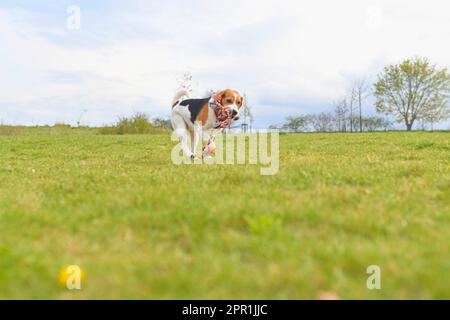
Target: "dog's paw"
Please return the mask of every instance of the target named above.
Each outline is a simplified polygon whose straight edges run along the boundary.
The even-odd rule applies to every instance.
[[[193,161],[201,161],[202,159],[202,157],[200,156],[194,155],[194,154],[190,156],[190,160]]]

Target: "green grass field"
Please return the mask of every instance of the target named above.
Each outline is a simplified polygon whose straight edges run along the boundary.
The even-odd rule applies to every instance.
[[[69,299],[126,298],[149,299],[187,298],[216,299],[283,299],[316,298],[321,292],[333,292],[343,299],[450,298],[450,144],[450,132],[398,132],[355,134],[293,134],[280,136],[280,170],[276,176],[260,176],[258,165],[174,166],[169,154],[174,144],[168,135],[106,136],[89,129],[20,129],[0,137],[0,299],[33,298]],[[59,286],[58,275],[62,267],[71,264],[81,265],[86,275],[80,291],[70,291]],[[382,273],[382,290],[367,290],[368,265],[379,265]]]

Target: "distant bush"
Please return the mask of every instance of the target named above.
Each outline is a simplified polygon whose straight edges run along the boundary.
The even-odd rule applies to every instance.
[[[100,128],[99,133],[106,135],[115,135],[138,134],[155,134],[164,132],[164,130],[160,128],[156,128],[152,123],[147,115],[142,113],[137,113],[131,117],[121,117],[115,125]]]
[[[0,136],[13,136],[21,134],[21,130],[20,127],[14,126],[4,125],[0,125]]]
[[[68,134],[72,132],[72,128],[69,124],[61,123],[55,123],[54,125],[49,127],[48,131],[50,135],[64,135]]]
[[[53,126],[53,128],[60,129],[70,129],[71,127],[71,125],[63,123],[55,123]]]

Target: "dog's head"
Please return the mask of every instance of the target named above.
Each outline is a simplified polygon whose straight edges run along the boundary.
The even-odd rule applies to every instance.
[[[225,107],[230,107],[233,113],[233,120],[239,120],[240,116],[239,111],[239,109],[243,106],[244,100],[243,96],[237,91],[231,89],[227,89],[217,93],[216,98],[217,103]]]

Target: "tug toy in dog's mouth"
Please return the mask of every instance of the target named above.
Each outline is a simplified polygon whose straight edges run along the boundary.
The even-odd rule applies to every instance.
[[[217,105],[214,109],[214,110],[216,117],[216,122],[213,127],[215,129],[220,128],[224,128],[228,127],[232,119],[233,115],[233,111],[228,107],[223,107],[222,105],[218,104]]]
[[[210,139],[207,144],[203,149],[203,153],[202,153],[204,158],[206,157],[210,157],[215,156],[216,145],[215,144],[213,140],[214,139]]]

